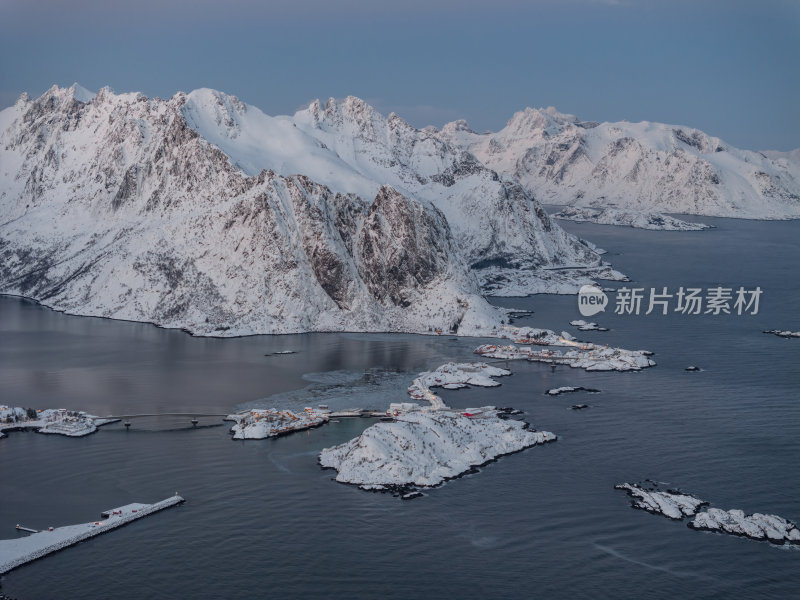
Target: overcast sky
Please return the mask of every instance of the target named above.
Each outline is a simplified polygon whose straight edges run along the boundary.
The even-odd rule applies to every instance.
[[[211,1],[0,0],[0,107],[10,106],[22,91],[37,96],[53,84],[69,85],[76,81],[93,91],[107,84],[117,92],[136,91],[161,97],[209,86],[235,95],[271,114],[290,114],[313,98],[360,96],[385,113],[395,111],[417,127],[463,118],[477,131],[500,129],[517,109],[552,105],[585,120],[649,120],[696,127],[743,148],[786,150],[800,146],[800,2],[787,0],[617,0],[440,0],[375,0]]]

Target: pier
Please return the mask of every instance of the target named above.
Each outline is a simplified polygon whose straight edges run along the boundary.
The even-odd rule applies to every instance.
[[[30,533],[39,533],[39,530],[34,529],[22,526],[18,523],[15,528],[18,530],[23,531]]]
[[[130,504],[103,512],[101,521],[46,529],[39,531],[17,525],[16,529],[33,533],[25,537],[14,539],[0,540],[0,576],[18,567],[56,552],[95,536],[105,533],[136,520],[182,503],[185,499],[177,494],[154,504]]]

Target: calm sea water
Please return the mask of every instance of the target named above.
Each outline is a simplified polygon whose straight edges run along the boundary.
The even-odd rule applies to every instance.
[[[540,594],[569,598],[623,597],[788,598],[800,587],[800,550],[689,529],[684,524],[635,510],[613,484],[650,478],[678,486],[721,507],[773,513],[800,521],[800,342],[763,334],[762,329],[800,329],[800,222],[766,223],[704,218],[718,228],[704,233],[658,232],[568,223],[564,226],[609,250],[608,258],[641,287],[761,287],[764,291],[758,316],[617,315],[600,313],[594,319],[612,331],[579,333],[582,339],[654,351],[658,366],[639,373],[592,373],[517,362],[500,388],[441,392],[452,406],[488,404],[521,408],[533,426],[558,433],[558,442],[509,456],[409,502],[335,483],[315,462],[319,449],[352,439],[372,421],[348,418],[315,430],[273,440],[233,442],[217,418],[207,417],[195,430],[182,418],[137,419],[129,432],[116,424],[82,440],[14,432],[0,443],[0,538],[14,537],[14,523],[43,527],[89,521],[105,509],[133,501],[152,502],[179,491],[187,503],[18,569],[2,579],[2,591],[20,600],[78,598],[382,597],[527,598]],[[319,403],[380,408],[402,397],[414,374],[449,360],[471,360],[478,340],[399,335],[318,334],[221,340],[196,338],[147,325],[62,315],[17,298],[0,298],[0,404],[45,407],[62,406],[96,412],[227,412],[246,405],[302,406]],[[579,317],[574,296],[498,299],[497,304],[535,311],[517,322],[577,333],[567,322]],[[603,392],[545,397],[546,388],[580,384]],[[591,404],[586,411],[567,410],[577,401]],[[263,356],[289,348],[295,355]],[[696,374],[683,371],[690,364],[704,369]]]

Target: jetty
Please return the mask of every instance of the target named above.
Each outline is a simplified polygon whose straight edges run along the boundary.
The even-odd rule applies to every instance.
[[[18,567],[86,540],[160,511],[183,503],[185,499],[177,494],[154,504],[133,503],[105,511],[101,513],[101,520],[75,525],[69,525],[55,528],[50,527],[27,536],[14,539],[0,540],[0,576]],[[17,524],[16,529],[22,531],[36,531]]]

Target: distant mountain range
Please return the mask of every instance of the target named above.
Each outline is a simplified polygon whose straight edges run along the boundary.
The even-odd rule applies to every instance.
[[[438,134],[440,138],[475,155],[487,167],[517,179],[529,194],[546,204],[756,219],[800,218],[800,149],[790,152],[757,152],[738,149],[697,129],[649,122],[631,123],[626,121],[613,123],[583,122],[574,116],[563,114],[551,107],[546,109],[526,109],[515,114],[503,129],[495,133],[476,134],[464,121],[449,122]]]

